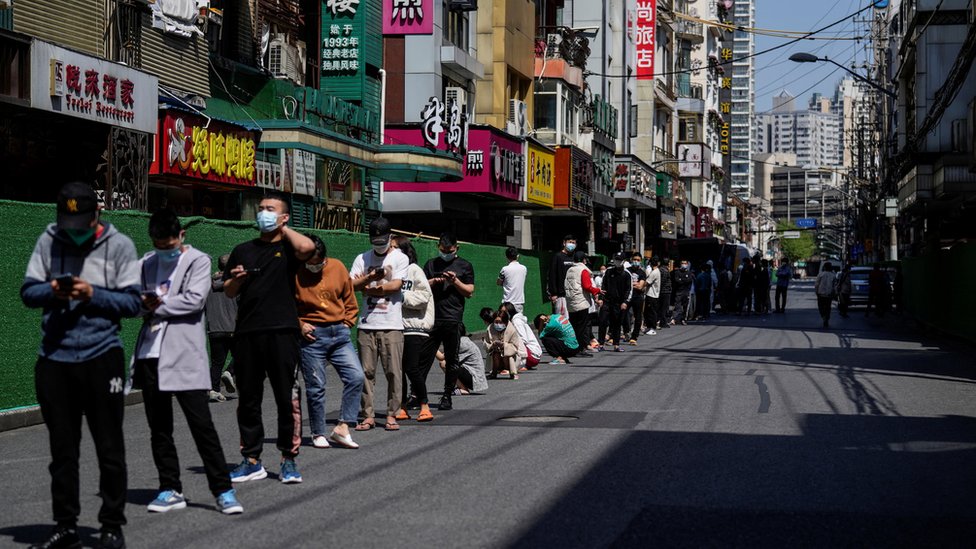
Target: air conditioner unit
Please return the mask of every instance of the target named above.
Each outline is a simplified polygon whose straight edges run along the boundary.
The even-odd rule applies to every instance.
[[[287,36],[283,34],[275,34],[269,42],[268,51],[268,69],[275,78],[287,78],[286,70],[287,60],[286,47],[287,49]]]
[[[289,43],[285,34],[276,34],[270,42],[269,47],[268,69],[275,78],[289,80],[299,85],[304,85],[305,73],[306,46],[304,42],[298,41],[294,44]]]
[[[527,106],[523,101],[516,99],[510,99],[508,118],[508,125],[507,129],[508,133],[521,137],[525,136],[528,130],[527,113]]]
[[[445,90],[445,95],[444,97],[446,105],[452,102],[458,104],[462,111],[467,107],[467,92],[464,88],[458,87],[447,87]]]

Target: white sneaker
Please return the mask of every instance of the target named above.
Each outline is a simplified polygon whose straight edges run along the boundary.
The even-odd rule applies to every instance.
[[[646,335],[657,335],[657,332],[654,330],[652,329],[645,332]]]
[[[228,399],[221,393],[216,391],[211,390],[209,393],[209,398],[210,402],[224,402]]]
[[[320,448],[322,449],[330,447],[329,441],[325,436],[321,435],[315,435],[312,439],[312,443],[315,448]]]

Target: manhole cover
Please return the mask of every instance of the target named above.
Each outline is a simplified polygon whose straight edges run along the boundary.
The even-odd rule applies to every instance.
[[[554,423],[578,420],[579,418],[575,416],[555,415],[522,415],[518,416],[511,416],[500,418],[500,421],[527,423]]]

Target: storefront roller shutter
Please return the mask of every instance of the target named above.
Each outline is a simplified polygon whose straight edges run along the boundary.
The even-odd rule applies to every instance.
[[[204,36],[196,35],[190,38],[164,34],[161,30],[152,28],[150,15],[146,14],[143,18],[141,57],[142,69],[158,76],[161,84],[204,97],[210,97],[208,62],[208,45]]]
[[[14,31],[34,36],[40,39],[75,49],[94,56],[105,57],[105,46],[104,33],[106,26],[105,1],[79,0],[18,0],[13,4]]]
[[[314,228],[314,212],[315,210],[313,197],[298,195],[292,195],[289,225],[293,228]]]

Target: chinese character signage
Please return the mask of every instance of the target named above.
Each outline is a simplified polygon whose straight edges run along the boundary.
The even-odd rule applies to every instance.
[[[209,125],[204,118],[186,113],[166,111],[159,125],[157,160],[151,173],[179,175],[219,183],[240,186],[254,186],[256,182],[256,138],[255,133],[233,125],[210,120]]]
[[[458,182],[417,183],[413,182],[385,182],[385,190],[393,192],[463,192],[488,194],[510,200],[522,200],[523,189],[526,182],[526,167],[522,141],[513,138],[493,128],[485,127],[470,129],[467,146],[462,157],[465,178]],[[441,122],[441,131],[435,131],[436,125],[424,125],[418,130],[416,126],[395,128],[387,128],[385,134],[390,141],[400,144],[423,146],[441,151],[460,151],[448,142],[451,137],[450,123]],[[443,110],[444,104],[433,97],[429,104],[436,112],[438,103]],[[432,148],[430,139],[434,139],[436,143]]]
[[[593,189],[594,171],[592,159],[589,154],[574,146],[556,146],[555,165],[554,208],[566,208],[587,214],[591,213],[593,209]]]
[[[656,0],[637,0],[636,21],[636,54],[637,80],[646,80],[654,78],[654,61],[656,42],[655,32],[656,18]]]
[[[155,133],[157,128],[158,90],[158,77],[115,63],[69,50],[34,39],[31,48],[31,107],[148,133]]]
[[[702,207],[698,209],[695,221],[694,233],[696,237],[701,238],[711,237],[713,234],[713,223],[712,208]]]
[[[353,74],[359,71],[361,54],[360,40],[358,36],[353,35],[354,26],[350,23],[343,24],[330,24],[328,31],[328,36],[323,38],[322,51],[322,71],[323,77],[331,75],[346,75]]]
[[[315,156],[312,152],[294,149],[282,149],[280,157],[283,176],[282,184],[286,192],[310,196],[315,196],[316,186]]]
[[[451,99],[443,103],[439,98],[432,96],[422,110],[420,114],[421,120],[421,130],[424,146],[433,149],[439,149],[442,142],[446,145],[445,149],[449,152],[461,154],[467,149],[468,127],[466,108]]]
[[[407,35],[424,34],[428,35],[433,33],[433,21],[434,17],[433,0],[383,0],[383,35]]]
[[[555,173],[554,166],[555,157],[553,151],[529,141],[528,146],[528,162],[526,196],[526,201],[548,207],[553,207],[554,199],[554,194],[553,190]]]

